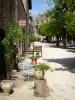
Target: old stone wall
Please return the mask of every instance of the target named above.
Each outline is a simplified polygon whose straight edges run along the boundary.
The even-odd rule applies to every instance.
[[[1,42],[5,36],[6,32],[6,30],[9,26],[10,24],[15,22],[14,18],[15,19],[14,15],[15,13],[14,14],[15,8],[15,2],[14,1],[16,0],[0,0],[0,80],[3,79],[7,78],[6,77],[6,68],[7,70],[5,62],[4,50],[4,47]]]
[[[14,21],[14,17],[15,19],[14,15],[15,7],[14,9],[15,5],[15,0],[0,0],[0,28],[5,29],[11,24],[9,23],[13,23]]]

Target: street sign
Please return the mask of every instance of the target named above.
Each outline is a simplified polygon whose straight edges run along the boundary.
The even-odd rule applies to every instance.
[[[26,20],[19,20],[18,22],[19,26],[23,27],[26,26]]]

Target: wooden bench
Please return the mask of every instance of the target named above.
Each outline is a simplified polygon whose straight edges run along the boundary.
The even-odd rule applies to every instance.
[[[32,54],[32,56],[35,56],[35,52],[37,56],[42,57],[42,46],[37,46],[33,45],[33,49],[29,49],[26,51],[24,52],[27,54]],[[38,54],[41,53],[41,55]]]
[[[42,46],[34,46],[33,44],[33,52],[37,54],[38,54],[41,53],[40,57],[42,57]],[[33,56],[35,56],[34,54]],[[38,56],[39,55],[37,55],[37,56]]]

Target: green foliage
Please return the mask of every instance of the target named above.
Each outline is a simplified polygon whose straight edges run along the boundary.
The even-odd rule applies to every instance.
[[[63,10],[64,8],[69,11],[74,11],[75,9],[75,0],[46,0],[48,5],[50,8],[55,8],[53,7],[57,8],[57,11],[59,9]]]
[[[47,10],[46,13],[45,13],[47,18],[51,17],[53,12],[51,10]]]
[[[45,64],[40,64],[38,65],[37,65],[33,67],[35,70],[46,71],[50,69],[51,69],[51,67]]]
[[[13,51],[10,44],[9,40],[6,38],[5,37],[3,41],[2,41],[4,45],[5,50],[4,53],[7,59],[10,59],[10,57]]]
[[[59,26],[56,19],[52,18],[51,17],[50,27],[51,35],[54,36],[58,36],[60,31],[59,28]]]
[[[50,8],[50,10],[52,10],[54,6],[54,0],[46,0],[48,5]]]
[[[15,41],[19,41],[22,37],[23,39],[23,33],[19,26],[17,25],[11,25],[6,31],[6,36],[8,39],[9,41],[11,39]]]
[[[33,56],[29,58],[32,60],[37,60],[39,58],[37,57]]]
[[[33,35],[29,37],[30,42],[33,42],[38,41],[38,38]]]
[[[48,22],[41,24],[39,27],[39,34],[43,36],[48,36],[49,32],[50,34],[49,23]]]
[[[62,14],[57,14],[52,17],[50,21],[50,30],[52,35],[55,36],[63,36],[64,31],[65,27],[64,28],[65,22],[66,18],[65,20],[65,14],[61,13]]]
[[[66,16],[65,26],[64,26],[66,29],[68,34],[73,35],[75,36],[75,14],[71,12],[66,13],[66,14],[65,18]]]
[[[22,39],[23,39],[24,36],[23,35],[22,31],[19,27],[18,25],[11,25],[6,31],[6,35],[2,42],[5,48],[5,55],[7,59],[11,59],[9,58],[12,56],[13,50],[13,41],[18,42]]]
[[[29,34],[28,33],[24,33],[24,37],[22,37],[26,40],[27,38],[29,41]]]
[[[50,23],[50,28],[51,34],[56,36],[58,36],[56,35],[63,36],[65,32],[66,35],[66,33],[72,35],[74,35],[75,33],[75,16],[74,12],[75,8],[75,0],[47,0],[48,5],[51,6],[50,4],[52,1],[54,6],[53,9],[48,10],[47,13],[48,16],[51,16]]]

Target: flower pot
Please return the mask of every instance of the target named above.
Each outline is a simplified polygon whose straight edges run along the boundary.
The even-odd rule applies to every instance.
[[[9,95],[12,89],[13,83],[11,80],[2,80],[1,83],[1,87],[3,91],[4,95]]]
[[[44,78],[43,73],[42,71],[36,70],[35,69],[34,75],[36,79],[40,80]]]
[[[33,59],[35,60],[32,60],[32,64],[37,64],[37,60]]]

